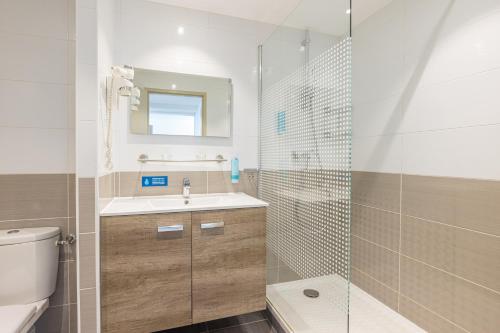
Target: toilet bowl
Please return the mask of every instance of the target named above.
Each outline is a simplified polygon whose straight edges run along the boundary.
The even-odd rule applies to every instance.
[[[60,234],[60,229],[56,227],[44,227],[40,228],[31,228],[0,230],[0,266],[2,270],[0,277],[0,327],[2,327],[2,333],[24,333],[29,332],[32,326],[48,307],[49,303],[48,299],[55,291],[57,278],[59,250],[58,242]]]

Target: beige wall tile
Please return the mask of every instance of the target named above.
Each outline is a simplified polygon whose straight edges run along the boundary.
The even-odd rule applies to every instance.
[[[387,210],[399,213],[400,209],[400,180],[401,176],[398,174],[393,174],[370,172],[364,172],[352,171],[352,202],[355,203]]]
[[[400,214],[390,212],[363,206],[356,204],[352,204],[351,234],[355,235],[377,244],[395,251],[399,251],[400,227]]]
[[[274,268],[267,268],[266,273],[266,284],[269,285],[275,284],[279,282],[278,277],[279,272],[278,274],[279,269],[276,267],[272,267]]]
[[[98,177],[99,195],[99,210],[102,210],[115,196],[115,173],[111,173]]]
[[[403,182],[402,210],[405,215],[436,221],[493,234],[500,235],[500,181],[493,181],[453,178],[420,176],[404,175]]]
[[[68,178],[66,174],[30,174],[28,175],[0,175],[0,221],[9,220],[61,217],[68,217]]]
[[[231,179],[231,171],[209,171],[207,178],[207,189],[208,193],[220,193],[235,192],[239,192],[240,183],[232,184]],[[241,179],[241,174],[240,177]]]
[[[274,254],[272,250],[269,248],[267,248],[266,255],[266,267],[271,268],[277,267],[278,265],[279,260],[276,254]]]
[[[118,172],[115,172],[114,175],[114,192],[115,196],[120,196],[120,178],[121,180],[120,174],[122,173]]]
[[[398,291],[399,257],[398,253],[389,250],[368,242],[359,238],[356,236],[351,236],[351,267],[357,269],[393,289]]]
[[[195,194],[206,193],[207,185],[207,177],[206,172],[202,171],[185,171],[187,172],[177,171],[172,172],[168,171],[163,172],[145,172],[141,173],[137,172],[120,172],[119,177],[120,196],[124,197],[135,196],[160,195],[182,195],[183,179],[186,177],[190,179],[191,185],[191,193]],[[169,177],[169,187],[154,187],[142,188],[141,177],[144,176],[159,176],[161,175]]]
[[[75,241],[74,243],[69,245],[65,247],[65,256],[67,260],[76,260],[76,254],[77,242]],[[76,217],[71,217],[69,218],[68,219],[68,234],[71,234],[77,236],[76,229]]]
[[[96,263],[95,250],[95,234],[91,233],[92,234],[81,234],[79,238],[80,262],[79,261],[80,271],[80,288],[94,288],[96,285],[96,274],[95,267]]]
[[[75,174],[69,174],[68,177],[68,216],[71,217],[76,217],[76,178]]]
[[[78,333],[78,311],[77,304],[70,304],[70,324],[69,322],[70,330],[69,328],[70,333]]]
[[[64,306],[49,307],[39,319],[35,324],[36,332],[39,333],[69,333],[69,320],[70,312],[69,305],[62,305]]]
[[[471,332],[492,333],[498,332],[500,325],[500,294],[494,292],[441,271],[403,256],[401,256],[401,294],[420,304],[428,309]]]
[[[352,283],[385,304],[392,309],[397,311],[398,305],[398,292],[382,284],[378,281],[374,279],[355,268],[351,268],[351,283]]]
[[[79,232],[82,233],[95,232],[95,203],[96,205],[95,196],[95,178],[79,178],[79,199],[78,197],[79,204]]]
[[[97,331],[96,314],[96,289],[85,289],[80,291],[81,299],[80,317],[81,327],[80,333],[94,333]]]
[[[99,195],[100,199],[107,198],[113,198],[115,195],[114,191],[115,187],[114,182],[115,177],[115,173],[110,173],[99,177]]]
[[[219,193],[238,192],[242,192],[255,197],[257,196],[257,177],[256,173],[250,172],[240,172],[240,178],[239,183],[233,184],[231,180],[231,171],[209,171],[207,180],[208,184],[207,188],[209,193]]]
[[[293,281],[300,280],[301,278],[298,274],[285,264],[281,262],[280,263],[278,269],[278,283],[288,282]]]
[[[50,296],[49,301],[50,306],[54,306],[68,304],[70,303],[69,299],[70,297],[69,274],[69,261],[60,261],[59,264],[57,277],[56,288],[55,292]]]
[[[48,219],[40,219],[26,220],[6,221],[0,222],[0,229],[4,230],[7,229],[26,228],[49,227],[58,227],[61,229],[61,233],[62,237],[68,234],[68,218],[52,218]],[[61,246],[59,253],[59,260],[62,261],[68,260],[69,253],[68,252],[68,248]]]
[[[429,311],[420,305],[405,297],[401,295],[399,303],[399,312],[405,317],[412,321],[419,326],[428,332],[433,333],[469,333],[461,328],[430,311]]]
[[[500,237],[491,236],[454,227],[409,217],[403,217],[402,232],[402,253],[408,256],[424,262],[500,292]]]
[[[77,262],[75,261],[68,261],[68,271],[69,277],[68,275],[69,283],[69,303],[77,303]]]

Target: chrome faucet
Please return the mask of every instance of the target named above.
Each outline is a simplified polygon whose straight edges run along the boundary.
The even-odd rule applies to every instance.
[[[190,196],[190,186],[191,188],[189,177],[188,179],[187,177],[183,179],[183,190],[182,194],[184,198],[189,198]]]

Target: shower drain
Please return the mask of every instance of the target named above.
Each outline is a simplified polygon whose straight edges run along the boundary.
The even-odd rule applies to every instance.
[[[303,294],[307,297],[311,298],[315,298],[319,297],[319,292],[317,290],[311,289],[305,289],[303,292]]]

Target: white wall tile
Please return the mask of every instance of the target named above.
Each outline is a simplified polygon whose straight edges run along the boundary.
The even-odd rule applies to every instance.
[[[46,0],[42,1],[36,0],[18,0],[14,1],[0,1],[0,31],[5,32],[36,35],[64,39],[68,38],[68,17],[67,13],[68,7],[68,0]]]
[[[270,25],[233,18],[220,17],[209,13],[173,7],[141,0],[123,0],[122,15],[117,21],[121,23],[116,27],[117,39],[115,63],[126,63],[137,67],[176,72],[232,78],[233,82],[234,105],[233,110],[233,139],[221,139],[211,138],[180,141],[170,137],[155,137],[133,136],[128,133],[128,121],[126,112],[116,112],[113,126],[118,132],[118,139],[114,140],[114,155],[116,170],[136,170],[142,166],[137,163],[137,158],[140,153],[145,153],[159,157],[164,155],[174,159],[186,158],[191,159],[204,154],[212,159],[219,153],[230,159],[237,152],[246,167],[257,167],[257,148],[256,144],[258,108],[257,101],[257,45]],[[154,168],[203,170],[215,168],[229,169],[230,163],[218,165],[197,163],[193,165],[155,165]],[[181,36],[176,33],[179,25],[185,26],[185,33]]]
[[[97,6],[97,1],[99,0],[76,0],[76,6],[82,8],[86,8],[95,9]]]
[[[78,8],[77,16],[76,20],[77,24],[77,46],[76,50],[77,54],[76,58],[79,64],[88,64],[97,65],[97,9]]]
[[[371,136],[393,134],[399,131],[401,124],[401,94],[396,94],[389,97],[372,102],[360,103],[359,104],[354,101],[352,113],[352,130],[353,136]]]
[[[67,72],[67,83],[71,85],[75,85],[76,75],[76,41],[68,41],[68,59],[67,63],[68,67]]]
[[[422,84],[441,82],[489,70],[500,67],[500,29],[500,11],[496,11],[488,15],[471,21],[463,22],[445,32],[439,36],[437,43],[433,49],[420,80]]]
[[[68,108],[68,101],[69,91],[68,86],[59,84],[32,83],[30,82],[0,80],[0,126],[15,127],[57,128],[63,129],[67,128],[70,111]]]
[[[0,174],[59,173],[64,173],[68,172],[67,157],[67,150],[68,144],[67,139],[68,131],[64,129],[17,128],[0,127],[0,154],[2,157],[0,165]]]
[[[397,153],[398,141],[402,141],[404,150],[404,172],[431,175],[485,178],[499,177],[495,170],[498,166],[494,149],[485,149],[498,142],[496,127],[483,125],[500,123],[500,99],[497,88],[500,84],[500,21],[500,3],[495,0],[470,1],[466,0],[394,0],[389,6],[384,8],[355,28],[353,32],[353,152],[353,169],[373,171],[397,171],[397,161],[402,159],[402,155]],[[401,119],[394,112],[398,102],[401,109]],[[369,138],[359,136],[381,134],[386,136]]]
[[[67,18],[68,26],[68,40],[76,41],[76,0],[67,0],[68,4],[67,8],[67,12],[68,20]]]
[[[2,50],[0,54],[0,79],[4,79],[53,83],[68,83],[68,45],[67,41],[26,35],[17,35],[0,33],[0,46]]]
[[[416,90],[414,94],[404,103],[403,120],[401,128],[402,132],[410,132],[470,126],[500,123],[500,96],[499,92],[500,82],[500,69],[498,69],[435,85],[424,86]]]
[[[72,128],[67,130],[67,172],[70,173],[76,173],[76,132],[75,128]]]
[[[97,119],[98,105],[98,90],[97,69],[96,65],[79,64],[77,68],[77,95],[76,99],[77,105],[77,120],[90,120],[94,121]]]
[[[254,135],[255,136],[247,136],[243,137],[237,136],[234,138],[235,142],[235,149],[234,154],[238,155],[240,168],[242,170],[246,168],[257,168],[258,164],[258,137]],[[229,160],[232,156],[228,156]]]
[[[76,127],[76,96],[75,86],[73,85],[68,85],[67,88],[68,93],[67,98],[67,109],[66,109],[68,113],[67,116],[67,128],[70,129],[75,129]]]
[[[391,96],[396,92],[404,89],[406,81],[404,69],[403,41],[404,37],[401,28],[404,17],[404,5],[401,0],[391,2],[384,10],[375,14],[366,22],[355,28],[353,32],[352,58],[353,64],[352,72],[353,78],[353,97],[360,103],[374,100],[378,98]]]
[[[498,151],[498,144],[500,140],[500,125],[493,125],[489,126],[482,126],[420,133],[405,135],[403,139],[404,159],[403,172],[410,174],[442,176],[488,179],[500,179],[500,155]]]
[[[401,172],[402,166],[402,137],[399,135],[389,135],[387,136],[361,137],[356,137],[352,139],[352,170],[359,171],[383,172],[392,173],[397,173]]]
[[[95,121],[79,121],[77,126],[76,137],[77,156],[76,159],[77,162],[76,169],[78,177],[82,178],[91,177],[96,177],[97,171],[97,125]]]

